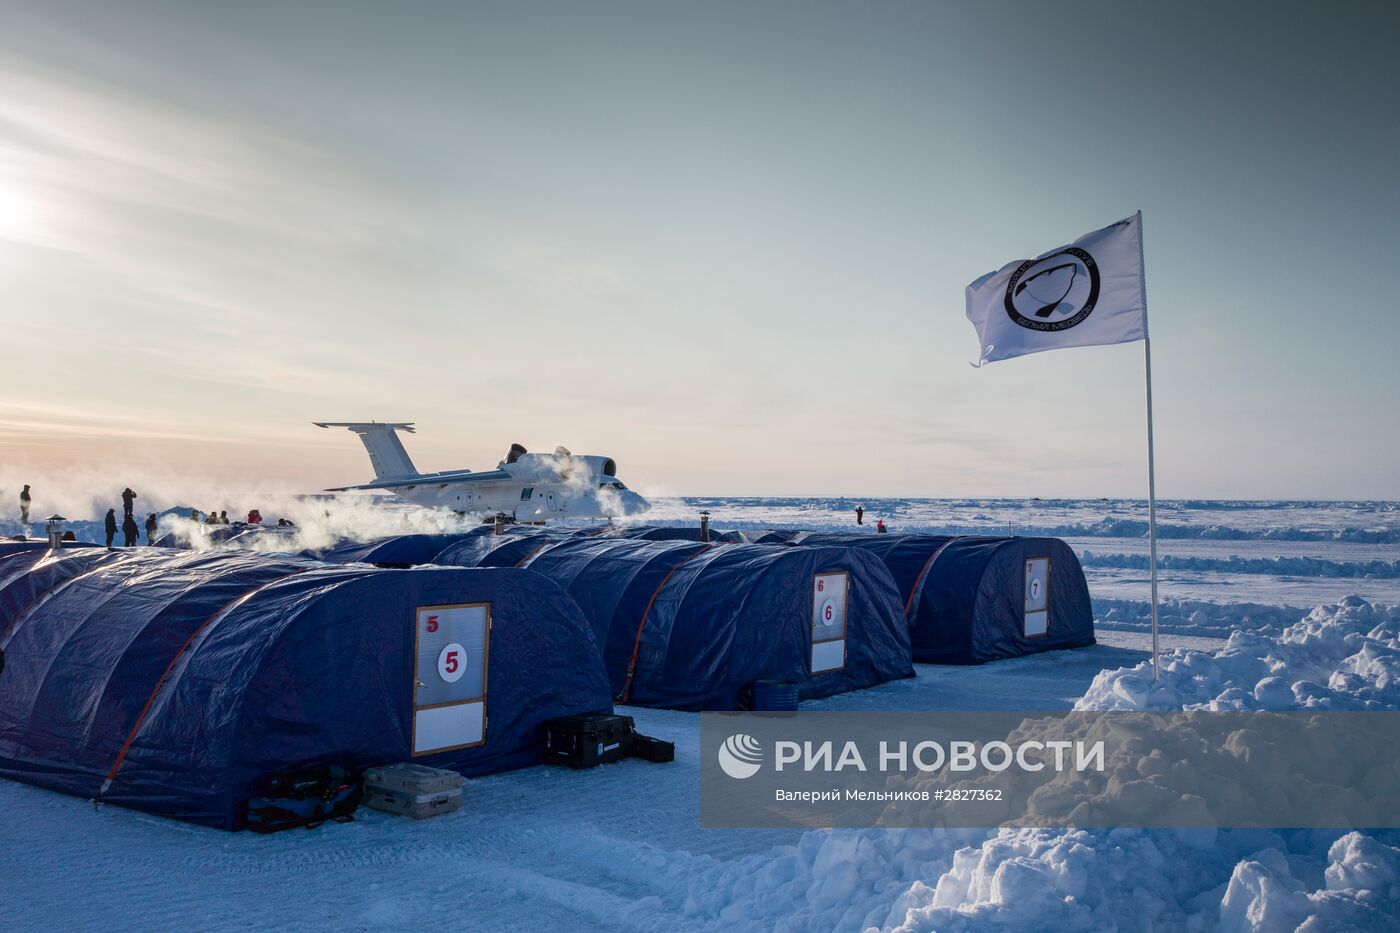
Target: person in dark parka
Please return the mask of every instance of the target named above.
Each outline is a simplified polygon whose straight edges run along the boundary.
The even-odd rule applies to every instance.
[[[157,513],[150,513],[147,518],[145,524],[146,535],[148,545],[153,545],[155,536],[158,529]]]
[[[113,545],[113,540],[118,527],[114,509],[110,509],[106,515],[104,525],[106,537],[106,547],[110,549]]]
[[[131,547],[137,545],[139,540],[139,528],[132,514],[127,513],[124,518],[122,525],[122,529],[124,538],[124,547]]]
[[[21,516],[20,521],[24,524],[29,524],[29,515],[31,500],[30,485],[24,485],[19,497]]]
[[[124,508],[124,513],[126,517],[131,517],[133,513],[134,500],[139,497],[130,487],[126,487],[122,493],[122,497]]]

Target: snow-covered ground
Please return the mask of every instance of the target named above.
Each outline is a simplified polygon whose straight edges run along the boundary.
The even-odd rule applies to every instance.
[[[540,929],[865,929],[1157,930],[1400,929],[1400,833],[1002,830],[996,831],[875,830],[826,832],[703,830],[698,827],[698,719],[692,714],[628,708],[642,731],[677,742],[677,762],[666,766],[630,761],[585,772],[540,768],[470,781],[462,811],[421,823],[363,810],[354,823],[264,837],[225,834],[0,781],[0,929]],[[820,709],[1278,708],[1398,708],[1400,696],[1400,613],[1386,605],[1400,604],[1400,509],[1395,503],[1170,503],[1162,510],[1164,682],[1152,691],[1146,663],[1148,607],[1141,503],[1117,501],[866,500],[846,499],[695,499],[662,501],[650,523],[692,522],[705,507],[718,527],[845,527],[857,503],[898,530],[1064,535],[1086,559],[1100,645],[968,668],[919,665],[917,678],[808,705]],[[385,528],[355,504],[335,521],[357,528]],[[297,515],[307,524],[326,511],[319,500]],[[418,521],[390,507],[391,522]]]

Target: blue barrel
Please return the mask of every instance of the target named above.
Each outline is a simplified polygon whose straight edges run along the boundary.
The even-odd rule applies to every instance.
[[[762,712],[793,711],[798,710],[798,684],[778,681],[755,681],[752,688],[753,698],[753,710]]]

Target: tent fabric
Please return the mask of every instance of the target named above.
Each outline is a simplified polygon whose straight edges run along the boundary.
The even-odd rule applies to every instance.
[[[240,551],[180,552],[142,547],[128,551],[77,550],[37,561],[22,553],[0,559],[0,641],[7,662],[0,676],[0,775],[60,791],[227,829],[241,827],[246,803],[271,773],[313,764],[334,763],[359,768],[411,759],[417,607],[491,603],[485,744],[412,759],[476,776],[541,762],[540,723],[554,716],[611,709],[610,691],[590,627],[572,601],[553,583],[525,570],[399,569],[328,565],[305,558]]]
[[[475,533],[453,534],[409,534],[377,539],[365,542],[351,541],[341,543],[317,555],[320,559],[330,563],[369,563],[384,567],[409,567],[432,563],[435,556],[446,548],[460,541],[476,537]]]
[[[523,556],[544,542],[598,534],[608,526],[574,528],[565,526],[507,525],[503,534],[496,534],[493,525],[487,524],[463,533],[398,535],[365,541],[347,541],[313,555],[327,562],[339,564],[361,562],[386,567],[408,567],[429,564],[446,564],[456,566],[479,566],[476,562],[469,561],[472,555],[484,555],[510,541],[541,539],[528,547],[519,544],[510,553],[518,553]],[[503,559],[483,562],[480,566],[514,566],[516,562],[507,562]],[[449,552],[457,556],[451,560],[439,559],[439,555]]]
[[[1083,570],[1072,548],[1059,539],[1028,537],[1001,538],[969,536],[950,539],[930,564],[915,594],[910,613],[910,634],[915,660],[930,663],[974,664],[1050,650],[1081,647],[1095,644],[1091,601]],[[1048,557],[1050,569],[1048,591],[1048,626],[1044,635],[1027,637],[1025,631],[1025,611],[1027,560]]]
[[[698,524],[693,526],[637,526],[623,531],[618,537],[641,540],[662,541],[684,541],[701,542],[701,530]],[[723,539],[728,540],[725,533],[711,528],[710,540],[715,541]]]
[[[524,566],[555,581],[574,598],[591,624],[603,654],[614,696],[631,704],[693,710],[746,708],[752,683],[759,679],[797,682],[801,699],[818,698],[913,675],[907,627],[888,572],[877,559],[853,550],[820,547],[800,548],[628,540],[573,539],[558,543],[534,555]],[[850,580],[845,669],[816,675],[810,673],[814,575],[829,572],[847,572]]]
[[[792,539],[790,543],[801,545],[816,545],[859,548],[878,557],[890,571],[896,583],[902,604],[908,608],[917,603],[912,598],[923,577],[930,560],[953,536],[910,534],[879,534],[872,531],[867,533],[851,532],[805,532]]]
[[[769,529],[765,530],[749,530],[737,532],[739,538],[743,543],[758,544],[780,544],[787,543],[805,532],[799,529]]]
[[[544,534],[516,534],[472,536],[450,545],[434,557],[432,562],[439,565],[469,567],[516,567],[522,565],[537,552],[567,538]]]
[[[104,548],[64,549],[60,551],[32,550],[0,558],[0,621],[0,647],[3,647],[3,639],[25,614],[47,599],[51,592],[72,579],[104,566],[131,560],[136,551],[130,549],[110,550]]]
[[[909,617],[914,658],[917,662],[971,664],[1039,652],[1094,644],[1092,609],[1083,570],[1074,551],[1059,539],[1041,538],[814,532],[798,536],[792,544],[854,547],[877,555],[892,573]],[[1026,638],[1024,612],[1026,560],[1039,557],[1050,558],[1049,625],[1045,635]]]
[[[10,539],[0,539],[0,559],[7,555],[27,551],[44,551],[49,550],[48,538],[32,538],[18,539],[12,538]],[[94,543],[78,541],[65,541],[61,549],[96,548],[102,546]]]
[[[577,525],[558,522],[550,523],[507,523],[502,530],[502,535],[511,536],[525,536],[544,535],[555,538],[605,536],[615,535],[619,533],[621,526],[591,523],[587,525]],[[492,524],[486,524],[469,533],[473,536],[498,536]]]
[[[676,526],[622,526],[620,530],[613,532],[611,536],[647,540],[700,542],[700,528],[698,522],[692,525]],[[726,530],[712,524],[710,528],[710,543],[758,543],[752,539],[767,532]],[[780,543],[775,540],[761,543]]]

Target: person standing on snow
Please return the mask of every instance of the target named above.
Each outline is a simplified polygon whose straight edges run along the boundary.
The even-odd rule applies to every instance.
[[[132,547],[138,544],[139,538],[139,529],[134,517],[131,513],[127,513],[124,518],[122,526],[124,541],[123,547]]]
[[[153,545],[155,535],[158,529],[157,517],[156,513],[150,513],[147,518],[145,523],[145,527],[148,545]]]
[[[29,514],[31,501],[30,486],[26,483],[21,491],[19,496],[20,508],[20,520],[22,524],[29,524]]]
[[[111,549],[113,545],[113,540],[117,530],[117,523],[114,509],[109,509],[105,518],[104,526],[106,537],[106,548]]]
[[[858,526],[863,525],[863,520],[864,510],[862,505],[858,505],[855,510],[856,522]]]
[[[132,518],[134,501],[138,496],[129,486],[123,490],[122,497],[124,508],[124,514],[126,518]]]

